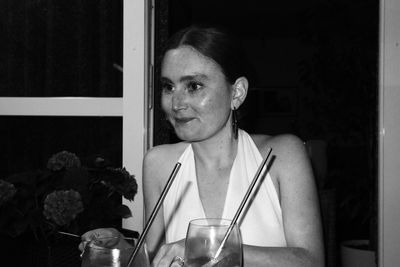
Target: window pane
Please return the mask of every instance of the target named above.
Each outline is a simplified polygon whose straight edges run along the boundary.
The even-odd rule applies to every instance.
[[[122,97],[122,0],[105,0],[83,1],[79,0],[57,1],[25,1],[5,0],[0,2],[0,33],[2,37],[0,44],[0,96],[34,96],[38,97],[51,96],[81,96],[104,97]]]
[[[0,155],[0,178],[18,172],[35,169],[40,169],[45,167],[50,156],[58,152],[65,150],[75,153],[79,157],[83,163],[98,156],[108,159],[114,166],[119,167],[122,163],[122,118],[118,117],[32,117],[0,116],[0,125],[4,125],[0,128],[0,145],[2,152]]]

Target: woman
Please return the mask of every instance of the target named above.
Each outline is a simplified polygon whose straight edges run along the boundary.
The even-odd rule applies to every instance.
[[[189,220],[201,217],[232,218],[235,211],[266,151],[271,147],[276,158],[262,186],[240,225],[244,247],[244,266],[323,266],[324,258],[321,226],[317,194],[309,161],[302,141],[291,135],[270,136],[264,135],[249,135],[236,127],[235,113],[245,100],[249,84],[243,73],[238,42],[230,38],[228,34],[215,28],[190,27],[175,34],[168,43],[163,60],[161,73],[162,91],[162,107],[176,134],[183,142],[155,147],[146,154],[144,161],[144,190],[146,211],[150,211],[155,204],[168,177],[176,162],[180,161],[182,166],[164,202],[163,211],[159,213],[148,235],[147,244],[149,251],[156,254],[153,261],[154,266],[169,266],[175,256],[183,256],[185,233]]]
[[[148,234],[146,242],[148,250],[153,259],[153,266],[170,266],[178,256],[183,257],[186,230],[190,220],[203,217],[216,218],[232,218],[258,167],[267,151],[271,148],[275,159],[257,194],[240,223],[243,245],[244,266],[324,266],[324,259],[322,233],[317,194],[310,163],[302,141],[292,135],[269,136],[265,135],[250,135],[237,128],[236,111],[245,101],[249,85],[243,71],[238,43],[225,32],[215,28],[199,27],[193,26],[180,31],[172,37],[166,48],[162,64],[161,76],[162,88],[162,107],[169,122],[182,142],[174,144],[160,145],[150,150],[144,158],[143,173],[146,218],[148,218],[175,164],[179,161],[182,165],[164,201],[163,208],[158,214]]]

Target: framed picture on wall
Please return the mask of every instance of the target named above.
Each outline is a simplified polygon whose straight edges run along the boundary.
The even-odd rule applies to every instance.
[[[298,98],[297,95],[297,87],[258,87],[256,88],[250,88],[248,97],[250,98],[256,113],[261,117],[293,116],[297,113]]]

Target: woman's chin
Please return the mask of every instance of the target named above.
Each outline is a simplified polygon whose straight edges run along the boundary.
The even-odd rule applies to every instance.
[[[192,142],[196,140],[190,135],[186,134],[185,134],[176,134],[176,135],[180,140],[188,142]]]
[[[182,131],[175,131],[176,136],[180,139],[180,140],[189,142],[193,142],[201,140],[200,135],[192,132]]]

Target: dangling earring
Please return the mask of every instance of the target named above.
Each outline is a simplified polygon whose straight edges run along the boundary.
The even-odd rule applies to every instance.
[[[232,129],[235,140],[236,139],[238,138],[238,123],[237,119],[236,108],[234,107],[232,111]]]

